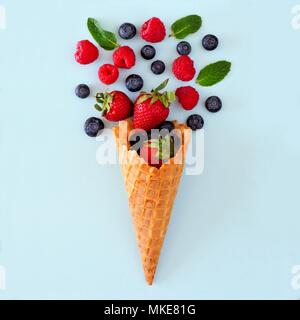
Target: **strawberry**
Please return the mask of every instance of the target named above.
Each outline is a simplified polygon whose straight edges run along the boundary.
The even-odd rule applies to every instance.
[[[115,122],[124,120],[128,118],[132,115],[132,103],[127,95],[120,91],[114,91],[110,93],[97,93],[96,98],[97,103],[95,106],[96,110],[103,112],[104,117],[108,120]]]
[[[134,105],[134,114],[133,123],[135,129],[142,129],[148,131],[155,128],[167,119],[169,115],[170,110],[169,109],[170,104],[175,100],[175,96],[174,92],[167,92],[161,93],[159,92],[167,86],[169,79],[166,79],[159,87],[155,89],[150,93],[142,92],[137,99]]]
[[[161,166],[171,158],[174,157],[174,139],[169,136],[162,138],[149,140],[144,143],[141,148],[140,153],[140,157],[144,159],[144,161],[150,165],[159,169]]]

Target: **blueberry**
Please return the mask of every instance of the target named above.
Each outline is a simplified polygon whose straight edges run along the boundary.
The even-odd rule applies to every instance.
[[[81,84],[77,86],[75,90],[76,95],[80,98],[83,99],[87,98],[90,94],[90,90],[88,86],[84,84]]]
[[[206,35],[203,39],[202,44],[205,49],[210,51],[214,50],[218,47],[219,41],[217,37],[213,35]]]
[[[90,118],[85,122],[85,131],[88,136],[92,137],[96,137],[99,133],[101,131],[104,129],[104,124],[102,120],[94,117]]]
[[[193,115],[191,115],[187,120],[187,126],[191,128],[194,131],[202,129],[204,126],[204,122],[203,118],[199,115],[195,114]]]
[[[222,108],[222,102],[220,98],[216,96],[212,96],[207,99],[205,104],[206,108],[209,112],[215,113],[219,112]]]
[[[133,24],[129,23],[125,23],[121,25],[119,29],[119,36],[123,39],[127,40],[131,39],[136,36],[137,31],[136,27]]]
[[[149,60],[153,59],[155,57],[156,53],[156,51],[154,47],[150,45],[145,45],[141,50],[141,54],[144,59]]]
[[[144,84],[144,82],[140,75],[133,74],[129,76],[128,76],[126,80],[126,86],[128,90],[132,92],[136,92],[141,90]]]
[[[159,60],[158,60],[154,62],[153,62],[151,66],[151,69],[153,73],[157,75],[161,74],[165,71],[166,67],[164,63],[165,62],[163,62]]]
[[[171,133],[175,128],[174,124],[173,123],[169,121],[164,121],[166,122],[161,123],[157,128],[152,130],[148,132],[148,138],[149,140],[153,139],[157,139],[165,137]]]
[[[191,46],[188,42],[184,41],[180,42],[177,46],[177,52],[181,55],[188,55],[190,54],[192,50]]]
[[[168,130],[168,132],[172,132],[175,128],[174,124],[172,124],[174,123],[170,121],[166,121],[162,123],[158,128],[160,130]]]

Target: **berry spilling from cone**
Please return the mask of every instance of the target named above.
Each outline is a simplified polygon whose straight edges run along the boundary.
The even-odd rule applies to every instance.
[[[164,23],[156,16],[143,23],[139,29],[134,24],[127,22],[122,24],[115,33],[105,30],[97,20],[89,18],[87,24],[90,33],[96,43],[104,50],[113,51],[110,61],[102,61],[98,66],[98,78],[104,86],[95,93],[96,102],[95,107],[102,116],[89,118],[84,125],[86,134],[91,137],[96,137],[102,133],[108,121],[121,123],[112,129],[119,150],[118,154],[129,197],[129,202],[142,258],[145,277],[149,285],[152,285],[165,235],[167,231],[173,205],[183,172],[187,150],[190,141],[191,131],[201,130],[204,126],[204,117],[194,111],[198,109],[199,113],[215,113],[221,110],[223,101],[215,95],[210,97],[200,103],[200,94],[191,81],[200,86],[205,87],[213,86],[223,80],[230,71],[231,62],[221,60],[203,67],[196,78],[198,63],[194,59],[195,44],[183,40],[188,36],[197,32],[202,24],[202,18],[197,15],[190,15],[173,22],[168,38],[168,33]],[[81,65],[95,63],[99,56],[99,48],[87,39],[78,43],[74,59]],[[142,43],[138,51],[149,75],[140,75],[128,70],[134,67],[139,61],[135,51],[129,46],[120,44],[117,35],[128,44],[130,39],[139,37],[150,44]],[[171,85],[168,78],[152,90],[147,89],[149,77],[157,77],[164,73],[173,74],[176,86],[167,90],[167,85]],[[172,111],[172,105],[176,100],[181,107],[176,111],[187,112],[186,125],[168,119]],[[198,40],[196,45],[210,51],[217,49],[220,40],[212,35],[208,35],[202,41]],[[87,102],[92,91],[88,85],[80,84],[75,91],[77,96]],[[168,47],[173,48],[174,57],[170,59],[168,55],[160,56],[164,51],[157,45],[162,41],[174,42],[174,38],[179,40]],[[123,88],[106,88],[120,80],[124,81]],[[189,82],[182,86],[179,81]],[[153,59],[156,55],[163,60]],[[101,57],[108,56],[101,53]],[[156,43],[155,48],[151,43]]]
[[[102,113],[102,119],[93,117],[87,120],[85,127],[86,134],[94,138],[101,133],[105,125],[103,120],[115,122],[121,121],[132,117],[134,130],[130,137],[131,148],[137,152],[149,164],[158,167],[174,156],[176,140],[171,134],[174,129],[174,124],[168,120],[172,107],[172,103],[176,100],[183,110],[189,111],[198,108],[199,112],[209,112],[216,113],[222,109],[222,101],[217,95],[209,98],[200,106],[200,94],[193,85],[179,86],[172,91],[164,91],[169,81],[169,78],[156,88],[149,92],[141,91],[145,84],[143,78],[137,74],[126,74],[124,88],[132,93],[136,93],[136,97],[129,97],[125,92],[106,89],[95,94],[96,100],[95,108]],[[122,40],[129,40],[139,35],[141,39],[149,43],[158,43],[164,41],[173,41],[171,38],[180,40],[174,46],[174,54],[178,55],[170,62],[158,60],[150,63],[160,49],[149,44],[141,46],[139,50],[141,56],[155,75],[159,75],[167,71],[172,72],[176,81],[191,82],[197,73],[196,64],[190,56],[192,49],[191,43],[183,40],[190,35],[198,31],[202,24],[202,19],[197,15],[191,15],[180,19],[172,24],[170,36],[166,38],[167,32],[165,24],[157,17],[150,18],[142,24],[139,30],[134,24],[128,22],[121,24],[116,33],[104,30],[98,21],[92,18],[88,19],[88,28],[95,42],[104,50],[113,51],[112,58],[113,64],[109,61],[104,61],[98,68],[98,78],[103,85],[111,85],[117,82],[121,74],[134,67],[137,63],[136,54],[129,45],[120,45],[117,38],[117,33]],[[196,84],[205,87],[211,86],[223,80],[230,71],[231,63],[226,61],[219,61],[201,69],[196,80]],[[100,56],[98,47],[87,39],[78,42],[74,59],[81,65],[93,64]],[[194,131],[202,129],[204,125],[204,118],[199,114],[195,113],[187,116],[186,125]],[[214,35],[209,34],[196,44],[200,49],[201,45],[210,52],[218,47],[219,39]],[[86,84],[80,84],[75,91],[79,98],[84,99],[90,96],[91,90]],[[169,134],[159,134],[152,138],[149,133],[152,129],[162,129]],[[171,70],[167,69],[171,64]]]

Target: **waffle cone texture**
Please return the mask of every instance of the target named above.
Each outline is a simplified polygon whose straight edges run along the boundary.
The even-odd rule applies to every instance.
[[[136,234],[137,241],[141,256],[145,277],[148,284],[152,285],[159,259],[160,254],[168,227],[170,220],[172,210],[180,182],[184,167],[185,158],[190,138],[190,130],[187,126],[174,122],[176,130],[181,139],[181,144],[174,158],[171,159],[159,169],[148,165],[135,151],[131,151],[128,141],[128,135],[133,128],[132,122],[130,120],[121,122],[113,130],[119,156],[119,160],[124,178],[129,200],[129,205]]]

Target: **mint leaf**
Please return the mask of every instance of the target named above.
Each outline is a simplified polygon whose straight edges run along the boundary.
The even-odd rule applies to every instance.
[[[231,63],[227,61],[219,61],[217,62],[209,65],[202,69],[199,74],[196,81],[199,85],[207,87],[212,86],[223,80],[231,70]]]
[[[92,18],[89,18],[87,22],[88,29],[94,39],[100,46],[106,50],[112,50],[119,46],[116,35],[114,33],[104,30],[100,25],[98,21]]]
[[[175,37],[177,39],[183,39],[187,37],[188,35],[196,32],[201,28],[202,24],[202,20],[200,16],[196,15],[190,15],[176,21],[171,27],[172,32],[171,36]]]

